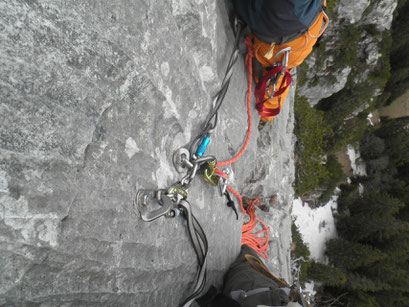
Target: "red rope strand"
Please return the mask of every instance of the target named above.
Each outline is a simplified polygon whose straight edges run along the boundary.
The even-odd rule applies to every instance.
[[[248,129],[246,139],[241,149],[237,155],[231,159],[226,161],[217,162],[216,166],[221,167],[226,166],[233,163],[237,161],[239,157],[243,154],[247,147],[250,140],[252,123],[251,110],[251,103],[252,81],[252,60],[254,56],[253,49],[253,45],[252,40],[250,35],[245,38],[245,43],[247,47],[247,53],[245,61],[246,66],[249,72],[248,83],[247,101],[248,123]]]

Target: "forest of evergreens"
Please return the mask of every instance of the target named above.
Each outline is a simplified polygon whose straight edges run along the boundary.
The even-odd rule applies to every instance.
[[[409,1],[400,1],[397,10],[398,13],[393,22],[392,35],[393,43],[390,50],[390,54],[391,76],[386,86],[383,96],[383,100],[390,103],[405,92],[409,87],[409,58],[408,54],[409,46]]]
[[[341,185],[341,194],[338,200],[338,215],[335,220],[339,237],[328,242],[326,252],[330,262],[345,278],[339,278],[339,283],[334,285],[332,276],[322,275],[320,281],[325,285],[320,295],[321,300],[332,298],[340,298],[333,306],[408,306],[409,300],[409,208],[408,204],[409,198],[409,117],[390,120],[384,120],[381,126],[362,140],[361,152],[367,163],[368,176],[354,179],[351,184]],[[363,187],[363,192],[359,193],[359,186]]]
[[[348,58],[349,64],[354,66],[344,89],[328,98],[321,100],[316,108],[310,110],[302,97],[297,98],[295,107],[298,163],[296,182],[296,192],[300,195],[314,188],[325,190],[317,204],[327,201],[335,186],[344,180],[340,166],[333,155],[338,150],[347,144],[359,142],[362,158],[366,161],[367,177],[354,177],[349,184],[343,183],[338,201],[338,215],[335,217],[338,237],[327,242],[326,254],[329,260],[329,265],[321,264],[309,259],[309,254],[295,228],[293,230],[293,240],[297,247],[294,253],[294,257],[304,256],[305,260],[300,276],[300,280],[313,280],[322,285],[314,303],[318,306],[409,306],[409,117],[390,119],[381,118],[381,124],[375,127],[368,126],[367,114],[381,106],[388,104],[409,89],[409,1],[399,1],[391,31],[379,32],[382,56],[376,69],[370,72],[367,79],[356,82],[360,72],[364,69],[365,61],[356,57]],[[374,34],[375,28],[368,26],[362,27],[350,26],[345,30],[351,45],[359,40],[359,33],[365,32]],[[365,104],[369,106],[365,111],[354,117],[349,116],[351,109],[355,109]],[[375,89],[382,89],[382,94],[376,99],[372,99]],[[320,132],[312,122],[318,121],[324,130]],[[305,129],[310,129],[311,133],[301,133]],[[350,50],[353,56],[356,52]]]

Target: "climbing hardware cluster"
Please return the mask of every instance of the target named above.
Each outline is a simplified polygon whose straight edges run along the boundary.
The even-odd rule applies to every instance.
[[[201,132],[191,143],[189,148],[181,148],[173,154],[173,163],[177,171],[185,176],[166,189],[150,190],[139,190],[136,195],[133,206],[135,212],[143,221],[150,222],[161,217],[174,218],[182,214],[186,220],[189,234],[198,259],[199,268],[192,294],[180,304],[184,307],[190,306],[194,300],[200,296],[206,285],[206,263],[208,248],[207,238],[200,224],[192,212],[192,208],[188,200],[188,190],[199,169],[205,167],[204,173],[205,181],[213,186],[218,186],[220,195],[227,197],[227,206],[233,209],[238,220],[237,210],[229,193],[234,194],[238,200],[241,213],[245,218],[246,214],[240,194],[229,185],[229,171],[219,169],[235,162],[244,152],[250,140],[252,122],[251,115],[252,69],[253,50],[250,37],[245,38],[247,53],[245,61],[249,74],[247,97],[248,125],[247,137],[240,151],[231,159],[227,161],[218,162],[214,155],[205,155],[211,136],[217,125],[218,113],[228,89],[233,72],[233,68],[239,54],[239,41],[242,30],[242,25],[237,18],[234,25],[235,43],[220,90],[214,97],[212,110],[207,119]],[[254,216],[254,201],[247,209],[250,219],[243,227],[242,234],[242,244],[247,244],[254,249],[260,255],[266,258],[268,239],[268,228],[258,219]],[[255,234],[251,234],[257,220],[262,223],[263,230]]]

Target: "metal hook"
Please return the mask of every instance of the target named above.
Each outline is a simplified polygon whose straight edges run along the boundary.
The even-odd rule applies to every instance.
[[[284,48],[278,52],[274,55],[274,59],[276,59],[280,54],[284,53],[283,62],[282,60],[282,65],[285,69],[288,65],[288,60],[289,52],[291,51],[291,47],[287,47],[285,48]]]
[[[180,148],[174,153],[173,158],[173,162],[174,166],[177,171],[177,172],[182,173],[189,169],[190,169],[194,166],[193,165],[190,161],[190,153],[188,149],[181,147],[183,148]]]
[[[228,174],[229,176],[229,170],[227,169],[224,171],[227,176],[228,177],[220,176],[219,177],[218,184],[220,196],[223,196],[226,192],[226,190],[229,179]]]
[[[141,218],[143,221],[150,222],[160,217],[165,215],[174,207],[174,203],[168,196],[163,193],[166,191],[160,190],[139,190],[136,195],[133,205],[134,207],[134,211],[140,219]],[[149,204],[153,201],[155,201],[162,207],[155,210],[149,211],[148,208]]]

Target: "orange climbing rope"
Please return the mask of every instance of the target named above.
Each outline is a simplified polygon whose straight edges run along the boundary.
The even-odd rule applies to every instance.
[[[243,219],[247,213],[250,218],[249,222],[245,223],[242,227],[242,240],[241,245],[247,245],[255,251],[259,255],[265,259],[267,259],[267,252],[269,236],[269,228],[259,219],[255,216],[255,212],[254,205],[260,205],[260,200],[255,198],[247,208],[247,211],[244,209],[243,202],[241,195],[230,186],[225,186],[231,193],[235,195],[239,202],[240,208],[243,214]],[[216,175],[227,179],[228,175],[222,171],[216,168],[214,172]],[[263,228],[262,230],[255,233],[252,233],[257,221],[259,222]]]
[[[242,226],[242,245],[247,245],[255,251],[260,256],[265,259],[267,259],[267,251],[269,235],[269,228],[259,219],[255,215],[254,206],[261,204],[259,199],[254,199],[245,211],[242,198],[239,193],[230,186],[225,186],[231,193],[235,195],[239,202],[240,208],[244,218],[247,213],[251,219]],[[245,59],[245,63],[249,73],[248,82],[247,100],[248,122],[248,129],[246,139],[240,151],[232,159],[217,163],[214,172],[216,175],[227,179],[228,175],[217,168],[229,165],[237,161],[239,157],[243,154],[247,147],[250,139],[252,123],[251,110],[252,77],[253,79],[252,70],[252,61],[254,56],[252,39],[251,34],[245,38],[245,43],[247,47],[247,54]],[[257,221],[264,228],[258,232],[252,233]]]
[[[259,219],[255,216],[254,205],[260,205],[260,199],[254,199],[247,208],[247,213],[250,217],[250,220],[242,226],[242,240],[241,244],[246,245],[253,249],[261,258],[267,259],[267,252],[269,236],[269,228]],[[253,233],[252,232],[256,224],[256,221],[260,223],[263,229],[257,232]]]
[[[247,54],[245,59],[245,63],[247,68],[249,72],[248,83],[247,100],[248,122],[248,128],[246,140],[241,149],[236,156],[229,160],[220,162],[217,162],[216,167],[221,167],[226,166],[233,163],[237,161],[239,157],[243,154],[248,145],[250,139],[251,133],[252,120],[251,115],[251,103],[252,81],[252,60],[254,56],[253,49],[253,44],[250,35],[245,38],[245,43],[247,47]]]

